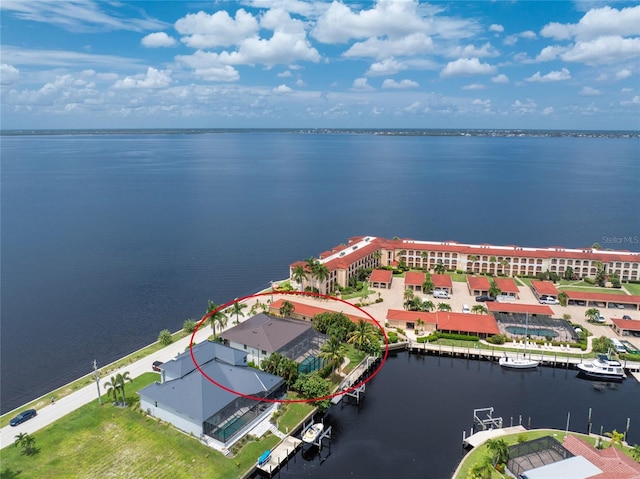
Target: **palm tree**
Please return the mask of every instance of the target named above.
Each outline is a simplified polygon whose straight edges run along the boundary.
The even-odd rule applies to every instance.
[[[426,300],[421,303],[421,308],[419,308],[423,311],[433,311],[435,308],[435,306],[433,302],[429,300]]]
[[[428,264],[429,252],[427,251],[423,251],[421,254],[421,258],[423,259],[422,264],[423,268],[426,270],[428,270]]]
[[[439,311],[452,311],[452,307],[447,303],[442,302],[437,305],[438,312]]]
[[[493,464],[495,465],[499,463],[505,463],[508,461],[509,451],[509,447],[504,439],[489,439],[486,443],[487,449],[493,453]]]
[[[473,479],[491,479],[493,471],[493,466],[491,462],[491,458],[487,456],[481,460],[473,466],[470,472]]]
[[[438,261],[434,268],[434,272],[437,274],[444,274],[445,272],[445,268],[443,263],[441,262],[443,261]]]
[[[490,256],[489,260],[491,273],[492,272],[495,272],[495,266],[497,262],[497,260],[496,256]]]
[[[34,436],[24,432],[15,436],[15,440],[14,443],[16,447],[22,447],[26,455],[32,455],[35,451],[35,443],[36,441]]]
[[[619,432],[615,429],[611,432],[606,432],[605,435],[611,439],[610,443],[610,447],[612,447],[616,444],[617,444],[622,447],[624,438],[624,433]]]
[[[114,401],[118,401],[118,393],[120,389],[120,386],[118,381],[117,376],[112,376],[110,380],[105,383],[104,386],[106,390],[107,395],[109,395],[113,396]]]
[[[590,308],[585,311],[585,316],[588,320],[592,321],[596,321],[600,317],[600,313],[599,309],[595,308]]]
[[[293,268],[291,277],[295,282],[299,284],[299,290],[302,291],[303,287],[303,280],[308,279],[307,271],[303,265],[299,264]]]
[[[635,444],[631,452],[631,453],[633,457],[636,461],[640,461],[640,445]]]
[[[322,286],[326,280],[330,277],[330,270],[323,264],[319,263],[316,268],[314,275],[318,282],[318,292],[322,294],[325,289],[327,289],[322,287]]]
[[[468,257],[468,261],[472,262],[472,271],[474,271],[475,265],[475,264],[478,260],[478,256],[476,255],[469,255]]]
[[[500,261],[500,265],[502,266],[502,271],[501,271],[503,274],[505,269],[508,265],[509,267],[510,262],[506,259],[504,259]]]
[[[207,309],[208,321],[212,328],[214,335],[214,339],[216,336],[216,324],[219,324],[221,329],[227,326],[227,315],[221,310],[217,310],[220,306],[213,302],[214,301],[209,300]]]
[[[489,295],[495,298],[499,295],[500,295],[501,291],[499,287],[496,284],[494,280],[491,280],[490,285],[489,292],[488,290]]]
[[[125,372],[121,374],[117,374],[116,379],[117,384],[120,389],[122,393],[123,401],[126,406],[126,401],[125,384],[128,380],[131,384],[132,380],[128,371],[125,371]]]
[[[241,303],[236,299],[233,304],[232,310],[232,314],[235,314],[236,318],[236,324],[240,323],[239,322],[239,316],[243,316],[244,318],[244,313],[242,313],[242,309],[246,308],[247,306],[246,304],[242,303]]]
[[[375,261],[375,265],[377,266],[380,264],[380,260],[382,256],[382,254],[380,250],[376,250],[373,254],[373,257]]]
[[[325,359],[332,369],[336,369],[342,362],[345,356],[345,348],[343,344],[335,336],[331,336],[329,340],[323,344],[320,350],[319,357]]]
[[[305,259],[306,265],[306,270],[307,274],[312,278],[310,279],[315,279],[316,270],[317,270],[319,264],[320,264],[318,260],[317,260],[313,257],[311,257],[306,260]]]
[[[480,304],[476,304],[471,308],[471,312],[475,314],[487,314],[488,312],[487,308],[484,306]]]
[[[377,340],[377,334],[372,325],[368,323],[363,319],[359,319],[358,323],[356,325],[356,329],[349,334],[347,342],[354,345],[358,350],[363,350],[368,344],[372,343]]]
[[[281,316],[286,317],[290,317],[292,313],[293,313],[295,308],[293,304],[289,301],[284,301],[281,306],[279,312]]]
[[[404,306],[407,310],[412,303],[415,298],[415,294],[413,290],[407,288],[404,292]]]

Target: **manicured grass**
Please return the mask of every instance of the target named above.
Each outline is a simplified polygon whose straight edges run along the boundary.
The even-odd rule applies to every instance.
[[[8,425],[11,418],[21,411],[32,408],[39,409],[49,404],[50,397],[54,397],[58,400],[88,385],[94,384],[94,376],[91,374],[68,384],[49,393],[11,412],[7,413],[0,417],[0,427],[4,427]],[[139,360],[164,348],[160,343],[156,342],[102,368],[98,368],[102,379],[107,378],[108,374],[122,367]],[[181,330],[172,334],[174,342],[190,334]]]
[[[364,358],[366,356],[363,352],[356,349],[350,344],[346,344],[346,349],[347,351],[346,355],[350,360],[349,364],[345,367],[343,371],[345,374],[349,374]]]
[[[37,478],[50,477],[55,471],[55,477],[92,478],[101,477],[123,478],[138,477],[169,478],[185,478],[204,477],[220,479],[237,478],[249,469],[261,453],[277,444],[278,438],[270,434],[259,441],[248,443],[235,458],[230,459],[203,445],[196,439],[179,432],[169,425],[148,417],[131,405],[127,408],[114,407],[108,401],[102,406],[95,400],[34,434],[38,452],[31,457],[22,455],[18,448],[8,447],[1,451],[1,477]],[[136,391],[157,379],[158,375],[154,373],[147,373],[127,385],[129,403],[137,402]]]
[[[532,286],[531,285],[531,278],[527,278],[515,277],[513,278],[516,283],[520,283],[520,285],[528,287]]]
[[[463,273],[450,272],[446,273],[450,275],[453,282],[459,282],[466,283],[468,275]]]
[[[292,402],[288,403],[285,403],[280,406],[282,412],[277,421],[277,426],[280,431],[286,434],[291,433],[303,419],[312,412],[316,408],[311,403],[305,402]],[[291,399],[297,399],[298,395],[290,392],[288,397]]]
[[[630,294],[635,295],[640,295],[640,284],[636,283],[624,283],[623,286]]]
[[[583,286],[559,286],[558,289],[560,291],[573,291],[577,292],[598,293],[614,294],[621,295],[625,295],[624,291],[619,289],[607,288],[596,287],[588,285]]]

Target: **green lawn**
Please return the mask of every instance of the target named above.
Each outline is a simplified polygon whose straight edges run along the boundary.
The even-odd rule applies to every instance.
[[[630,294],[635,295],[640,295],[640,284],[636,283],[624,283],[623,286]]]
[[[598,293],[614,294],[621,295],[625,295],[625,292],[619,289],[607,288],[596,287],[588,285],[583,286],[559,286],[558,289],[560,291],[573,291],[577,292]]]
[[[261,453],[277,444],[278,438],[272,435],[265,436],[262,440],[248,443],[235,458],[230,459],[200,443],[194,438],[179,432],[169,425],[146,416],[132,406],[125,409],[114,407],[108,401],[101,408],[95,400],[34,434],[38,452],[31,457],[22,455],[18,448],[8,447],[1,451],[1,476],[9,478],[18,477],[22,479],[50,477],[55,471],[55,477],[92,478],[123,478],[139,477],[168,478],[185,478],[204,477],[218,479],[236,478],[249,469]],[[154,373],[146,373],[127,386],[129,402],[137,401],[136,391],[156,380],[159,376]]]

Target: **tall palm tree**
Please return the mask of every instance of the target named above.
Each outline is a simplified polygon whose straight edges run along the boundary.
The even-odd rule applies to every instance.
[[[129,371],[125,371],[125,372],[121,374],[117,374],[116,379],[116,381],[122,393],[123,401],[126,405],[126,401],[125,384],[127,382],[132,382]]]
[[[412,290],[408,288],[404,290],[404,305],[405,309],[409,309],[408,308],[412,303],[415,298],[415,294],[413,290]]]
[[[510,262],[506,259],[502,259],[504,260],[500,261],[500,265],[502,266],[502,274],[508,265],[509,267]]]
[[[437,305],[438,312],[439,311],[452,311],[452,309],[451,305],[447,303],[442,302]]]
[[[329,340],[323,344],[320,350],[319,357],[325,359],[332,369],[336,369],[340,365],[344,359],[345,355],[345,347],[336,336],[331,336]]]
[[[376,250],[373,254],[373,257],[375,261],[375,266],[379,266],[381,257],[382,257],[382,254],[380,250]]]
[[[330,271],[326,265],[319,263],[316,268],[314,275],[318,282],[318,292],[324,295],[323,290],[327,288],[322,288],[321,286],[330,276]]]
[[[227,326],[227,316],[224,311],[220,310],[216,311],[219,307],[214,301],[208,300],[207,315],[209,315],[208,321],[212,328],[215,340],[216,334],[216,325],[219,324],[221,329]]]
[[[428,264],[429,252],[427,251],[423,251],[421,254],[422,261],[422,265],[425,270],[429,269],[428,268]]]
[[[232,309],[232,314],[235,314],[236,318],[236,324],[240,323],[239,322],[239,316],[243,316],[244,318],[244,312],[243,314],[242,309],[246,309],[247,305],[243,303],[241,303],[236,299],[233,304]]]
[[[303,265],[299,264],[293,268],[291,277],[295,282],[299,284],[299,290],[302,291],[303,287],[303,280],[308,279],[307,271]]]
[[[356,325],[356,329],[349,334],[347,342],[354,345],[357,349],[362,350],[369,344],[377,340],[377,334],[372,325],[368,323],[363,319],[359,319],[358,323]]]
[[[590,308],[585,311],[585,316],[588,320],[595,321],[599,319],[600,313],[599,309],[595,308]]]
[[[472,271],[475,271],[475,264],[478,260],[478,256],[476,255],[469,255],[468,257],[468,261],[472,262]]]
[[[105,383],[104,386],[106,390],[107,395],[109,395],[113,396],[114,401],[118,401],[118,393],[120,390],[120,386],[118,381],[117,376],[112,376],[110,380]]]
[[[487,449],[493,453],[493,464],[495,465],[499,463],[505,463],[508,461],[509,453],[509,447],[504,439],[489,439],[486,443]]]
[[[437,274],[442,274],[445,272],[445,268],[443,263],[441,262],[443,261],[438,261],[434,268],[434,272]]]

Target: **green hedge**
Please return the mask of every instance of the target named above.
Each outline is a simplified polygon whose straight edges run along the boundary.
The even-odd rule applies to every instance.
[[[433,342],[442,339],[456,340],[465,341],[477,342],[481,339],[477,336],[473,335],[467,335],[450,333],[434,332],[426,337],[418,338],[418,342]]]

